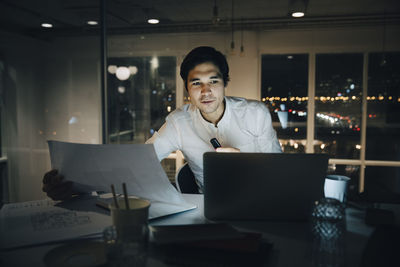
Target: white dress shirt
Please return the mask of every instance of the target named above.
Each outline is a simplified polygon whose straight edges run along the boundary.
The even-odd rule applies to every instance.
[[[197,183],[202,190],[203,186],[203,153],[210,151],[215,151],[210,142],[210,138],[217,138],[223,147],[231,147],[239,149],[242,152],[263,152],[278,153],[282,152],[276,133],[272,126],[272,122],[269,110],[264,103],[257,101],[234,97],[225,97],[225,111],[221,119],[216,126],[203,118],[198,108],[192,104],[188,104],[174,111],[166,117],[166,121],[162,126],[146,143],[153,143],[158,159],[161,160],[168,156],[172,151],[180,150],[184,156],[195,176]]]

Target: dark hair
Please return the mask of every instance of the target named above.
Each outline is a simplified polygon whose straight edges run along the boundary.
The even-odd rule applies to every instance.
[[[187,80],[190,70],[194,69],[197,65],[208,62],[212,63],[218,67],[222,75],[224,86],[226,86],[229,80],[229,67],[225,57],[223,54],[212,47],[204,46],[203,46],[192,49],[186,56],[183,61],[181,65],[180,71],[180,75],[184,81],[186,90],[187,90]]]

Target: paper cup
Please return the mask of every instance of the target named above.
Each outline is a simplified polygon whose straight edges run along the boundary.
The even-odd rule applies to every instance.
[[[340,175],[327,175],[325,180],[324,189],[324,193],[326,198],[332,198],[337,199],[342,202],[345,202],[346,198],[347,189],[347,185],[350,179],[349,177]]]

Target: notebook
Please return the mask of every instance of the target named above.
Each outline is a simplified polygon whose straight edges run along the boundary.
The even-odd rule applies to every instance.
[[[296,154],[274,153],[224,153],[208,152],[203,155],[204,173],[204,209],[205,217],[211,220],[258,220],[281,221],[305,221],[310,217],[312,208],[315,202],[323,197],[323,186],[328,164],[328,154]]]

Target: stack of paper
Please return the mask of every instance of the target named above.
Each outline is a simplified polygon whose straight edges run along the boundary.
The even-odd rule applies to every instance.
[[[94,191],[110,192],[111,183],[115,185],[117,193],[122,193],[122,183],[126,183],[128,194],[150,200],[151,204],[149,218],[155,218],[184,211],[197,207],[185,201],[181,195],[170,183],[155,153],[153,145],[92,145],[49,141],[49,145],[52,168],[57,169],[80,190],[85,192]],[[0,212],[0,233],[1,237],[0,244],[1,248],[10,248],[70,239],[90,237],[101,234],[104,228],[111,225],[111,217],[95,210],[96,198],[75,198],[75,200],[59,203],[49,200],[44,200],[9,204],[4,206]]]
[[[0,212],[0,234],[1,232],[0,246],[2,249],[9,248],[13,248],[22,246],[42,244],[50,242],[81,238],[87,238],[96,235],[101,234],[104,228],[112,224],[110,216],[90,211],[78,211],[55,206],[56,202],[47,199],[43,200],[26,202],[9,204],[4,205]]]

